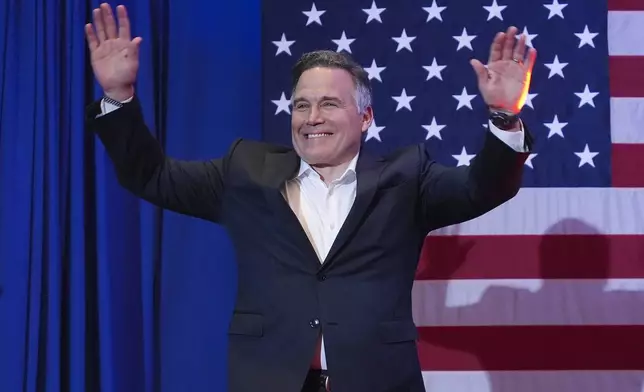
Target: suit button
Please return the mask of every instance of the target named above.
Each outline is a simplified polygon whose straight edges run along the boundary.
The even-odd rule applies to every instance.
[[[315,319],[310,320],[310,324],[311,328],[318,328],[320,324],[320,320],[317,318],[313,318]]]
[[[319,275],[318,278],[319,281],[325,281],[327,279],[326,275]]]

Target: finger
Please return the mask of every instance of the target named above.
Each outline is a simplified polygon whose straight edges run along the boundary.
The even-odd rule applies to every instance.
[[[488,78],[488,72],[484,65],[478,60],[474,59],[473,58],[470,62],[476,74],[479,83],[481,83],[485,82]]]
[[[85,25],[85,31],[87,39],[88,45],[90,51],[94,51],[98,46],[98,40],[94,32],[94,31],[93,27],[91,23],[89,23]]]
[[[124,39],[131,40],[131,32],[129,20],[127,13],[126,6],[118,5],[117,8],[117,14],[119,25],[119,37]]]
[[[514,49],[513,58],[518,60],[523,61],[525,60],[526,38],[526,34],[521,34],[518,41]]]
[[[103,21],[102,12],[100,8],[98,8],[93,10],[93,16],[94,24],[96,28],[96,34],[100,43],[106,40],[106,36],[105,29]]]
[[[505,33],[499,31],[496,35],[490,48],[490,52],[489,56],[488,63],[495,61],[500,60],[502,56],[502,51],[503,45],[505,38]]]
[[[507,29],[505,41],[503,46],[502,59],[505,60],[512,60],[512,54],[515,44],[515,36],[517,31],[516,27],[513,26]]]
[[[526,68],[528,72],[532,72],[532,70],[536,61],[537,53],[536,49],[532,48],[529,48],[528,51],[527,55],[527,59],[525,63]]]
[[[116,24],[112,10],[108,3],[102,3],[101,6],[103,21],[105,26],[105,30],[107,39],[113,39],[117,38]]]
[[[138,54],[140,50],[140,45],[142,41],[142,39],[141,37],[137,37],[132,40],[132,41],[134,45],[133,54],[136,57],[138,57]]]

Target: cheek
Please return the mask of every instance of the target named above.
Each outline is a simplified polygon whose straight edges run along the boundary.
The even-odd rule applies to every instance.
[[[292,122],[291,127],[291,133],[293,137],[299,137],[302,129],[302,124],[300,123]]]
[[[292,128],[297,129],[301,128],[305,123],[306,123],[307,119],[306,115],[300,112],[294,110],[292,111],[291,120],[291,124]]]

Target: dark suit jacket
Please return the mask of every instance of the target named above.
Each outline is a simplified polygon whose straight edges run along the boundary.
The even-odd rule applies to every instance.
[[[280,392],[298,392],[309,368],[319,333],[324,332],[332,392],[424,391],[416,347],[417,330],[412,319],[411,292],[420,251],[426,234],[431,230],[475,218],[512,198],[518,192],[526,154],[516,152],[490,133],[482,149],[469,167],[446,168],[433,161],[421,144],[402,149],[386,157],[374,157],[362,151],[357,164],[357,198],[328,256],[322,265],[299,222],[280,192],[285,181],[298,173],[299,158],[292,148],[247,140],[236,140],[224,157],[201,162],[179,161],[166,156],[144,123],[137,98],[130,103],[98,119],[93,118],[100,112],[98,101],[88,107],[88,126],[98,135],[114,165],[120,184],[135,195],[165,209],[215,222],[226,227],[235,247],[239,272],[238,292],[229,331],[229,390],[235,392],[275,391]]]

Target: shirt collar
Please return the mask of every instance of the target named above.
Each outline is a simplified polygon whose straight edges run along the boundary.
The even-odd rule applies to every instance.
[[[346,170],[335,182],[339,182],[349,178],[355,178],[357,162],[358,161],[359,153],[354,156],[354,157],[350,162]],[[314,169],[306,162],[302,159],[300,159],[300,168],[298,173],[295,179],[301,179],[311,174],[316,173]]]

